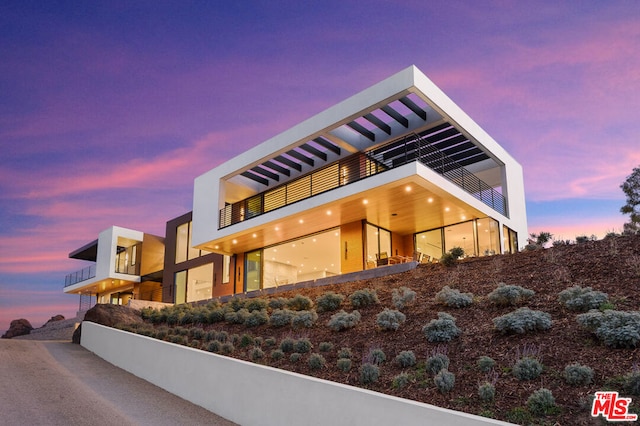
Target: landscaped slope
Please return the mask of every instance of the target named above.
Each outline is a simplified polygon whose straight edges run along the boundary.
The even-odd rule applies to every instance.
[[[249,304],[237,299],[221,307],[214,303],[193,308],[179,307],[157,312],[147,311],[142,313],[156,328],[135,326],[138,332],[263,364],[453,409],[523,424],[533,423],[590,424],[596,420],[590,417],[591,397],[598,390],[613,389],[628,397],[637,398],[624,384],[624,376],[632,372],[640,360],[637,348],[609,348],[575,320],[580,313],[559,302],[559,292],[573,286],[590,287],[594,290],[581,301],[593,300],[603,310],[640,311],[640,236],[609,238],[605,240],[506,255],[468,259],[448,268],[440,264],[419,265],[415,270],[388,277],[284,293]],[[499,306],[488,297],[500,283],[521,287],[535,294],[512,305]],[[507,320],[507,324],[536,330],[517,335],[497,332],[493,319],[527,306],[530,323]],[[592,368],[593,378],[590,384],[568,385],[563,374],[566,366],[577,363]],[[557,407],[546,410],[546,414],[536,413],[536,406],[527,406],[527,398],[541,387],[551,390]],[[455,377],[452,390],[442,393],[452,381],[445,372],[437,377],[429,369],[438,361],[428,357],[445,354],[449,361],[448,369]],[[320,312],[318,298],[330,292],[345,296],[338,310]],[[399,309],[394,303],[393,292],[403,287],[415,292],[416,300]],[[423,330],[441,311],[452,316],[460,334],[448,333],[452,324],[446,314],[439,330]],[[349,296],[357,293],[355,304],[368,300],[363,289],[375,291],[379,303],[357,307],[357,316]],[[484,402],[478,394],[479,385],[487,381],[494,385],[496,398]],[[400,366],[394,360],[402,351],[413,351],[416,365]],[[495,360],[495,365],[487,374],[478,367],[478,359],[484,356]],[[364,364],[378,362],[382,352],[387,360],[378,363],[379,378],[375,379],[375,368],[360,372]],[[352,365],[338,359],[342,348],[350,348]],[[461,295],[451,291],[436,298],[445,286],[471,295]],[[640,330],[632,314],[627,331]],[[428,341],[432,337],[451,337],[450,341]],[[327,324],[341,308],[345,314]],[[529,360],[514,368],[516,361],[523,357]],[[620,344],[634,345],[633,336]],[[309,299],[315,303],[311,309],[304,305]],[[444,306],[447,301],[465,308]],[[288,325],[292,315],[297,326]],[[410,364],[410,354],[402,358]],[[588,375],[588,368],[577,371]],[[543,366],[541,372],[533,358]],[[276,305],[289,302],[281,309]],[[329,307],[326,299],[321,305]]]

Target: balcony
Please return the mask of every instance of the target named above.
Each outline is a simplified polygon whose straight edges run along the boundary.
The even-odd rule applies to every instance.
[[[463,164],[471,164],[476,161],[481,161],[489,157],[477,148],[468,149],[463,142],[457,144],[466,148],[452,151],[453,155],[446,155],[439,146],[461,137],[450,131],[458,132],[453,127],[445,123],[442,127],[420,135],[412,134],[365,153],[358,153],[333,163],[285,184],[224,207],[219,213],[219,229],[232,225],[345,185],[356,182],[412,162],[417,161],[441,175],[502,215],[508,215],[505,197],[465,168]]]
[[[96,265],[91,265],[81,270],[66,275],[65,279],[65,283],[64,287],[67,287],[95,277],[96,275]]]

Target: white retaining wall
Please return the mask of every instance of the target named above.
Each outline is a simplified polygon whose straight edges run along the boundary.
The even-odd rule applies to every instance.
[[[82,325],[81,345],[107,361],[176,395],[243,426],[260,425],[348,425],[352,426],[429,425],[465,426],[508,425],[503,422],[441,408],[400,398],[230,358],[122,331],[85,321]]]

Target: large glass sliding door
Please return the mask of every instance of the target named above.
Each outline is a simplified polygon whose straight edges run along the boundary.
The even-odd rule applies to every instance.
[[[262,249],[245,254],[245,291],[252,291],[261,289],[262,278]]]
[[[366,243],[366,251],[365,255],[367,260],[367,264],[375,263],[380,256],[385,257],[393,256],[391,242],[391,232],[387,230],[371,224],[366,223],[365,227]]]

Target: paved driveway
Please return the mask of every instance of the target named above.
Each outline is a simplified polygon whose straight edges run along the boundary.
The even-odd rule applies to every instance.
[[[229,426],[233,423],[163,390],[108,363],[82,347],[68,342],[0,339],[0,425],[214,425]]]

